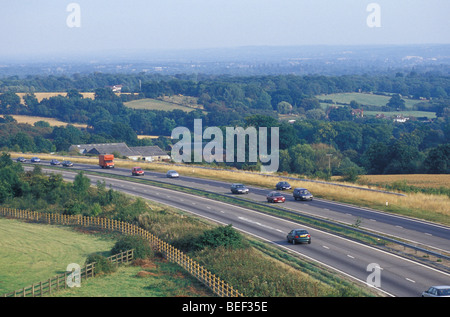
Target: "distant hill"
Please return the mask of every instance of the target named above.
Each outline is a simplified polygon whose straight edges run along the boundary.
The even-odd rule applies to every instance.
[[[344,46],[323,45],[307,46],[251,46],[189,50],[120,51],[104,53],[96,53],[84,57],[72,56],[48,56],[46,60],[39,60],[31,59],[32,63],[26,60],[4,59],[1,66],[2,76],[44,74],[63,75],[78,73],[88,73],[101,71],[103,73],[124,73],[187,74],[220,74],[243,75],[292,74],[302,75],[311,74],[333,75],[382,73],[413,69],[418,72],[436,71],[442,73],[450,74],[450,45],[446,44],[428,45],[378,45]]]

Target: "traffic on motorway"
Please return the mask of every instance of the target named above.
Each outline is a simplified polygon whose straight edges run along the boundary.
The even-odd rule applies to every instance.
[[[299,249],[293,249],[297,252],[352,276],[356,276],[359,280],[364,281],[364,276],[367,276],[368,272],[361,272],[361,267],[355,272],[353,260],[359,259],[365,263],[372,258],[374,263],[378,261],[386,264],[381,264],[384,283],[389,285],[388,292],[397,296],[421,296],[429,287],[449,284],[448,274],[442,274],[418,264],[410,265],[394,263],[398,260],[391,255],[382,255],[383,261],[379,260],[381,256],[379,251],[375,251],[370,248],[346,241],[345,242],[337,237],[330,239],[329,234],[318,231],[312,228],[301,228],[292,223],[287,226],[285,224],[277,226],[284,221],[272,218],[267,219],[267,215],[255,215],[254,211],[249,212],[244,217],[242,208],[226,206],[230,211],[225,210],[225,207],[216,207],[207,206],[204,198],[193,199],[192,197],[180,200],[180,192],[176,194],[177,199],[173,200],[168,198],[162,199],[152,193],[159,191],[154,186],[152,192],[128,186],[127,190],[135,194],[142,191],[142,195],[146,195],[149,199],[158,200],[167,204],[171,204],[183,209],[189,209],[193,213],[205,212],[202,216],[213,217],[224,223],[229,223],[238,218],[239,222],[232,225],[244,231],[250,231],[264,239],[274,242],[283,247],[296,248],[289,233],[295,230],[307,230],[307,234],[294,235],[302,239],[309,238],[305,241],[294,240],[303,244],[310,244],[314,236],[316,242],[309,247],[304,246]],[[199,188],[205,188],[214,192],[234,195],[230,190],[231,184],[224,182],[198,179],[181,175],[174,179],[169,178],[163,173],[150,172],[146,171],[145,176],[160,181],[173,182]],[[250,199],[260,199],[273,191],[261,188],[248,187],[243,184],[248,190],[246,197],[252,196]],[[399,282],[395,267],[412,267],[401,272],[409,275]],[[300,208],[322,202],[315,199],[297,203]],[[293,194],[287,195],[286,189],[278,193],[286,198],[291,197],[288,202],[292,203],[296,200]],[[124,175],[130,175],[130,170],[116,168],[113,173]],[[329,255],[332,250],[343,254],[342,259]],[[235,216],[231,218],[222,218],[227,213],[232,211]],[[91,166],[80,166],[76,164],[78,168],[88,170],[94,168]],[[402,284],[412,285],[412,290]],[[195,208],[189,203],[196,203]],[[217,212],[212,212],[219,209],[224,209]],[[442,277],[435,278],[435,274]],[[317,206],[313,211],[317,212]],[[395,288],[401,288],[398,292]]]

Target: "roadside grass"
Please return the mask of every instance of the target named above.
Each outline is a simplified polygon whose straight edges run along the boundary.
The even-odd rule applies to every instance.
[[[398,182],[404,182],[406,185],[421,188],[431,188],[438,189],[442,187],[450,188],[450,174],[400,174],[398,175],[365,175],[361,177],[361,181],[367,184],[373,184],[383,186],[392,184]]]
[[[380,295],[375,290],[366,288],[337,274],[333,271],[303,257],[286,250],[282,250],[252,237],[244,235],[246,243],[243,248],[229,248],[225,247],[207,248],[200,251],[185,251],[190,256],[206,267],[210,271],[229,283],[245,295],[251,297],[305,297],[314,296],[319,297],[362,296],[367,297]],[[141,216],[139,220],[140,226],[146,229],[175,247],[183,249],[187,242],[200,236],[206,231],[217,226],[205,219],[193,217],[186,212],[154,202],[150,202],[151,206],[151,212]]]

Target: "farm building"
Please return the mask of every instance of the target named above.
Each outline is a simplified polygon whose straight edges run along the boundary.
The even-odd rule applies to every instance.
[[[172,158],[167,153],[157,146],[147,146],[129,147],[124,143],[105,143],[101,144],[86,144],[72,145],[68,150],[77,152],[81,154],[92,155],[106,154],[119,153],[121,157],[126,157],[130,159],[135,160],[141,159],[147,161],[156,161],[169,160]]]

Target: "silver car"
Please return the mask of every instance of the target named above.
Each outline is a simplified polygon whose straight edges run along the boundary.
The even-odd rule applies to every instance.
[[[442,286],[434,286],[430,287],[426,292],[425,290],[422,294],[422,297],[450,297],[450,286],[446,285]]]
[[[231,185],[230,189],[233,194],[247,194],[249,193],[249,189],[245,186],[242,184],[241,184],[236,183]]]
[[[179,177],[178,171],[177,173],[175,170],[169,170],[166,175],[166,177],[171,178],[175,178]]]

